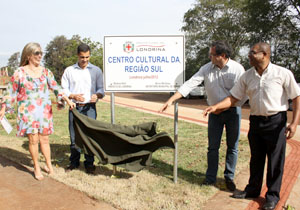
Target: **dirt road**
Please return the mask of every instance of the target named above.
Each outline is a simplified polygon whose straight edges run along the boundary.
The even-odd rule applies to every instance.
[[[154,102],[163,103],[169,99],[170,95],[169,93],[115,93],[115,96],[130,98],[147,101]],[[204,109],[208,106],[206,100],[206,99],[193,98],[191,99],[180,99],[179,101],[179,105],[182,106],[187,107],[200,109]],[[250,111],[250,108],[248,104],[244,104],[242,108],[242,119],[244,119],[248,120]],[[292,118],[292,111],[288,111],[288,122],[290,122]],[[300,126],[300,121],[299,124]]]

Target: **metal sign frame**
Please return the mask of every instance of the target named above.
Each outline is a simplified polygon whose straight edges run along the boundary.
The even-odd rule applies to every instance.
[[[175,147],[174,151],[173,168],[173,179],[174,183],[177,183],[178,171],[178,103],[179,102],[175,101],[174,106],[174,143]],[[178,35],[158,36],[160,35],[155,36],[151,35],[153,36],[124,36],[127,37],[145,37],[143,38],[150,37],[182,37],[183,39],[183,52],[182,67],[182,82],[179,86],[183,84],[185,80],[185,50],[184,43],[185,43],[183,35]],[[107,90],[105,85],[105,91],[107,92],[111,92],[111,123],[114,124],[115,122],[115,97],[114,93],[117,92],[112,90]],[[155,90],[151,89],[147,90],[133,90],[127,89],[117,91],[119,92],[174,92],[176,91],[178,87],[176,88],[165,90]],[[106,73],[107,71],[105,63],[106,63],[105,58],[106,60],[105,53],[106,52],[105,47],[106,45],[104,44],[104,54],[103,58],[104,76],[104,85],[106,81]],[[114,166],[113,169],[113,174],[117,173],[116,172],[116,166]],[[105,36],[104,38],[104,42],[105,44],[105,37],[121,37],[119,36]]]
[[[185,50],[184,35],[145,35],[143,36],[104,36],[103,66],[104,70],[104,85],[106,92],[172,92],[177,90],[185,81]],[[134,50],[127,52],[126,47],[127,45]]]

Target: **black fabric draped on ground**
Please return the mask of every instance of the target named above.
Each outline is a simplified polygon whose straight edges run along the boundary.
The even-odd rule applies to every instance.
[[[82,149],[87,154],[94,154],[99,160],[101,164],[113,164],[131,171],[140,171],[146,166],[150,165],[152,161],[152,153],[161,148],[174,148],[174,144],[169,135],[165,132],[156,133],[156,122],[144,123],[139,125],[127,126],[104,123],[90,118],[80,113],[75,109],[73,109],[74,119],[75,138],[76,146]]]

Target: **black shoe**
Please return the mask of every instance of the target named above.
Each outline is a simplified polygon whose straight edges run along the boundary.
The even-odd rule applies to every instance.
[[[91,175],[95,174],[95,169],[96,169],[94,165],[92,166],[87,166],[86,169],[86,173],[89,174],[93,174]]]
[[[265,210],[272,210],[276,208],[277,202],[273,201],[268,201],[263,205],[262,209]]]
[[[230,179],[226,179],[225,181],[227,189],[231,191],[235,191],[236,187],[236,186],[233,180]]]
[[[210,182],[206,180],[204,180],[201,184],[201,185],[210,186],[214,186],[217,184],[214,182]]]
[[[232,195],[233,198],[241,199],[248,198],[256,198],[260,195],[257,195],[251,194],[246,191],[239,191],[241,192],[237,192]]]
[[[65,172],[69,172],[73,170],[78,168],[80,166],[70,165],[65,169]]]

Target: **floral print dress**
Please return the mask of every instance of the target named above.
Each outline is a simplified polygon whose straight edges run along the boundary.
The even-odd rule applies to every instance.
[[[54,94],[58,97],[58,100],[61,100],[62,90],[55,80],[53,73],[49,70],[45,68],[42,71],[42,75],[38,78],[33,78],[25,72],[24,68],[20,66],[14,73],[8,86],[8,95],[4,97],[6,106],[9,108],[14,105],[15,101],[17,102],[17,107],[18,111],[17,118],[17,136],[25,136],[28,134],[33,134],[38,133],[48,135],[54,132],[53,125],[52,107],[51,104],[50,94],[49,90],[53,90]]]

